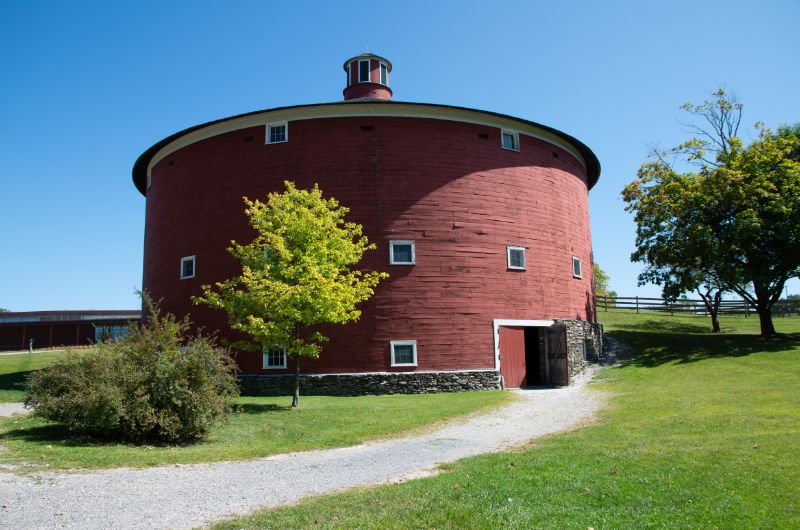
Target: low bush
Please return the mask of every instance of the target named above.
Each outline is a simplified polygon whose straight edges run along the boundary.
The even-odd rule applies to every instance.
[[[28,380],[26,405],[33,408],[35,416],[60,423],[72,432],[136,442],[181,443],[200,439],[214,423],[224,420],[233,407],[233,401],[238,395],[234,363],[226,350],[216,346],[213,339],[202,335],[188,336],[191,325],[188,319],[179,320],[169,313],[164,314],[145,297],[148,317],[142,324],[131,324],[129,335],[117,341],[102,345],[94,351],[69,355],[64,360],[31,375]]]

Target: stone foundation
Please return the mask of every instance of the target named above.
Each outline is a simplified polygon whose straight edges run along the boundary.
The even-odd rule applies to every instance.
[[[493,370],[478,370],[474,371],[442,372],[403,372],[324,374],[300,374],[300,387],[301,395],[317,395],[346,396],[392,394],[419,394],[426,393],[500,389],[500,380],[499,373]],[[242,394],[267,396],[278,395],[290,395],[293,390],[294,374],[240,374],[238,377]]]
[[[556,320],[566,325],[567,335],[568,361],[569,373],[571,377],[583,371],[591,362],[598,362],[603,356],[603,330],[601,325],[599,324],[578,320]]]

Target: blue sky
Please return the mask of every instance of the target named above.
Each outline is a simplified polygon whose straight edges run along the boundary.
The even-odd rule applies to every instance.
[[[344,76],[340,67],[345,59],[367,50],[387,57],[395,64],[391,81],[396,99],[457,105],[501,112],[546,124],[578,137],[596,152],[604,168],[599,182],[590,195],[594,251],[620,295],[659,296],[659,287],[635,285],[640,266],[629,262],[635,227],[618,194],[633,177],[651,145],[672,146],[687,136],[679,124],[681,102],[699,102],[720,85],[734,91],[744,103],[747,129],[758,119],[770,126],[800,121],[800,42],[796,36],[800,5],[797,1],[751,2],[398,2],[385,5],[359,2],[141,2],[30,2],[9,0],[0,4],[0,116],[0,307],[16,310],[138,307],[133,288],[141,286],[144,200],[131,183],[130,170],[139,154],[161,138],[189,126],[242,112],[286,105],[340,100]],[[800,293],[800,281],[789,284],[789,293]]]

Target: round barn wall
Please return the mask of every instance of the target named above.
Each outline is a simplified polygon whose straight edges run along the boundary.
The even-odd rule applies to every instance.
[[[361,266],[391,274],[365,305],[359,322],[323,330],[330,337],[319,360],[302,360],[305,373],[339,373],[480,370],[496,370],[493,324],[494,319],[533,320],[569,319],[594,321],[588,191],[600,171],[592,154],[580,142],[546,127],[495,114],[441,106],[364,100],[334,104],[293,107],[244,115],[190,129],[159,143],[141,157],[133,176],[146,198],[146,217],[143,288],[162,302],[162,309],[181,315],[189,313],[195,323],[233,339],[223,312],[192,304],[190,298],[201,293],[200,287],[239,274],[238,264],[226,250],[232,240],[249,241],[254,234],[246,219],[242,197],[263,199],[268,193],[282,190],[285,179],[302,188],[318,184],[326,196],[332,196],[350,209],[349,220],[363,224],[365,235],[378,247],[364,256]],[[390,344],[394,340],[417,341],[417,366],[391,367]],[[415,265],[390,265],[390,240],[414,241]],[[237,360],[243,374],[293,372],[291,360],[287,370],[263,369],[260,353],[240,353]],[[525,247],[526,270],[509,270],[506,246]],[[288,141],[267,144],[267,123],[287,123]],[[196,256],[195,277],[180,280],[181,257]],[[519,132],[518,151],[501,147],[501,130]],[[583,278],[573,277],[572,257],[582,259]]]

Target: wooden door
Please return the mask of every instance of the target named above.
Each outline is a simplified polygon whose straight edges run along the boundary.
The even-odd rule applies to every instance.
[[[526,385],[525,346],[525,335],[523,327],[518,327],[500,326],[499,333],[500,372],[503,379],[505,388],[518,388]]]
[[[562,324],[555,324],[547,329],[547,342],[548,384],[558,386],[565,386],[569,384],[569,375],[567,351],[567,347],[566,326]]]

